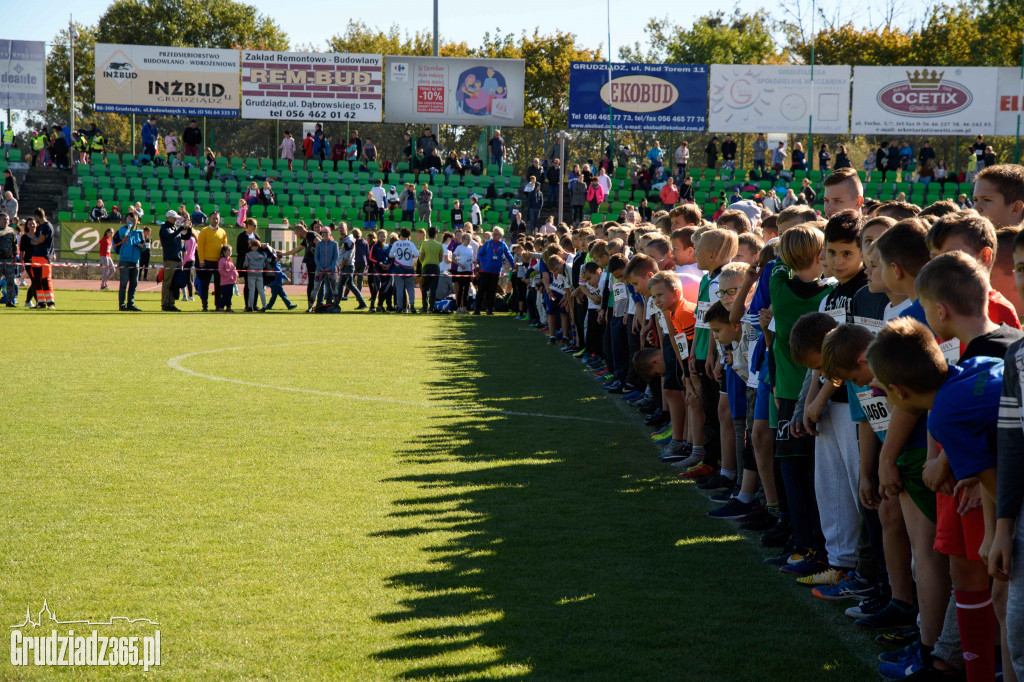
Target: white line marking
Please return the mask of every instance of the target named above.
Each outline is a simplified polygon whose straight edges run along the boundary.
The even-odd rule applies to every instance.
[[[232,347],[192,352],[170,358],[166,363],[170,368],[198,378],[246,386],[321,396],[427,408],[464,412],[489,413],[508,416],[518,416],[599,423],[606,423],[606,420],[577,416],[514,411],[492,408],[455,405],[450,403],[409,401],[383,397],[363,396],[301,388],[274,385],[228,378],[198,372],[183,366],[182,361],[195,356],[242,350],[250,350],[260,348],[274,348],[301,345],[321,344],[322,340],[255,346]],[[378,339],[346,339],[346,342],[368,341]]]

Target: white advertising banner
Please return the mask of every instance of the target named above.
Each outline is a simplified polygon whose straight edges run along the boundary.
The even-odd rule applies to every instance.
[[[242,50],[242,96],[241,117],[249,119],[280,119],[300,121],[327,121],[380,122],[382,118],[382,79],[383,57],[377,54],[281,52]]]
[[[956,135],[995,134],[997,87],[997,69],[990,67],[876,67],[856,66],[854,70],[854,81],[851,132],[858,134]]]
[[[712,132],[755,133],[770,131],[793,133],[807,132],[811,115],[813,115],[813,131],[825,134],[844,134],[849,132],[850,80],[851,66],[815,66],[812,83],[810,66],[734,65],[713,64],[710,69],[710,89],[708,130]]]
[[[45,45],[42,41],[29,41],[0,39],[0,109],[36,110],[45,112],[46,108]]]
[[[111,44],[96,43],[95,48],[95,109],[100,112],[222,117],[238,117],[238,88],[239,50]]]
[[[524,116],[525,60],[483,58],[477,59],[401,56],[387,55],[388,76],[385,115],[388,122],[405,123],[522,126]]]
[[[997,93],[995,135],[1017,136],[1018,132],[1018,115],[1021,115],[1021,127],[1020,132],[1024,133],[1024,82],[1021,77],[1021,69],[1017,67],[999,67],[998,72],[998,89]]]

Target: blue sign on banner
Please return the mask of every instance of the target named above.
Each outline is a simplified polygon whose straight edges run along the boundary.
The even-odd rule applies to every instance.
[[[608,64],[597,62],[572,62],[570,75],[569,128],[599,129],[609,127],[609,104],[611,104],[614,127],[639,131],[667,131],[698,132],[705,131],[708,106],[708,66],[701,65],[611,63],[611,78]]]

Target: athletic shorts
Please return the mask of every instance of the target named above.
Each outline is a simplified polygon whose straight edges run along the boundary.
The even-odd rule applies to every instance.
[[[775,442],[775,457],[789,457],[814,456],[814,437],[810,436],[793,437],[789,427],[795,411],[796,401],[791,399],[780,399],[779,403]]]
[[[734,370],[730,367],[726,367],[724,384],[725,384],[730,410],[730,414],[733,419],[745,418],[747,413],[746,384]]]
[[[684,391],[683,381],[685,366],[680,369],[676,354],[673,349],[672,340],[668,334],[663,334],[662,339],[663,360],[665,367],[665,375],[663,385],[663,389],[667,390]]]
[[[760,380],[756,389],[756,400],[754,408],[754,420],[770,420],[770,405],[774,405],[774,399],[771,392],[771,388],[767,381],[763,379]]]
[[[936,522],[936,534],[933,548],[937,551],[948,556],[963,556],[972,561],[981,561],[978,551],[984,539],[985,532],[984,515],[981,507],[973,509],[963,516],[957,512],[958,498],[941,494],[936,494],[937,517]]]
[[[935,522],[937,517],[936,504],[936,493],[928,488],[923,481],[923,469],[927,456],[927,448],[913,448],[901,452],[897,459],[897,466],[901,481],[905,490],[915,504],[930,521]]]
[[[555,293],[553,299],[545,294],[544,299],[544,304],[545,312],[550,315],[559,315],[561,311],[560,303],[564,297],[564,295]]]

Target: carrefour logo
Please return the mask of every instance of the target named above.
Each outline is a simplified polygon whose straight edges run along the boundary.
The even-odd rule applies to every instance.
[[[75,232],[70,238],[69,247],[73,253],[84,256],[96,248],[99,242],[101,237],[98,231],[93,228],[82,228]]]

